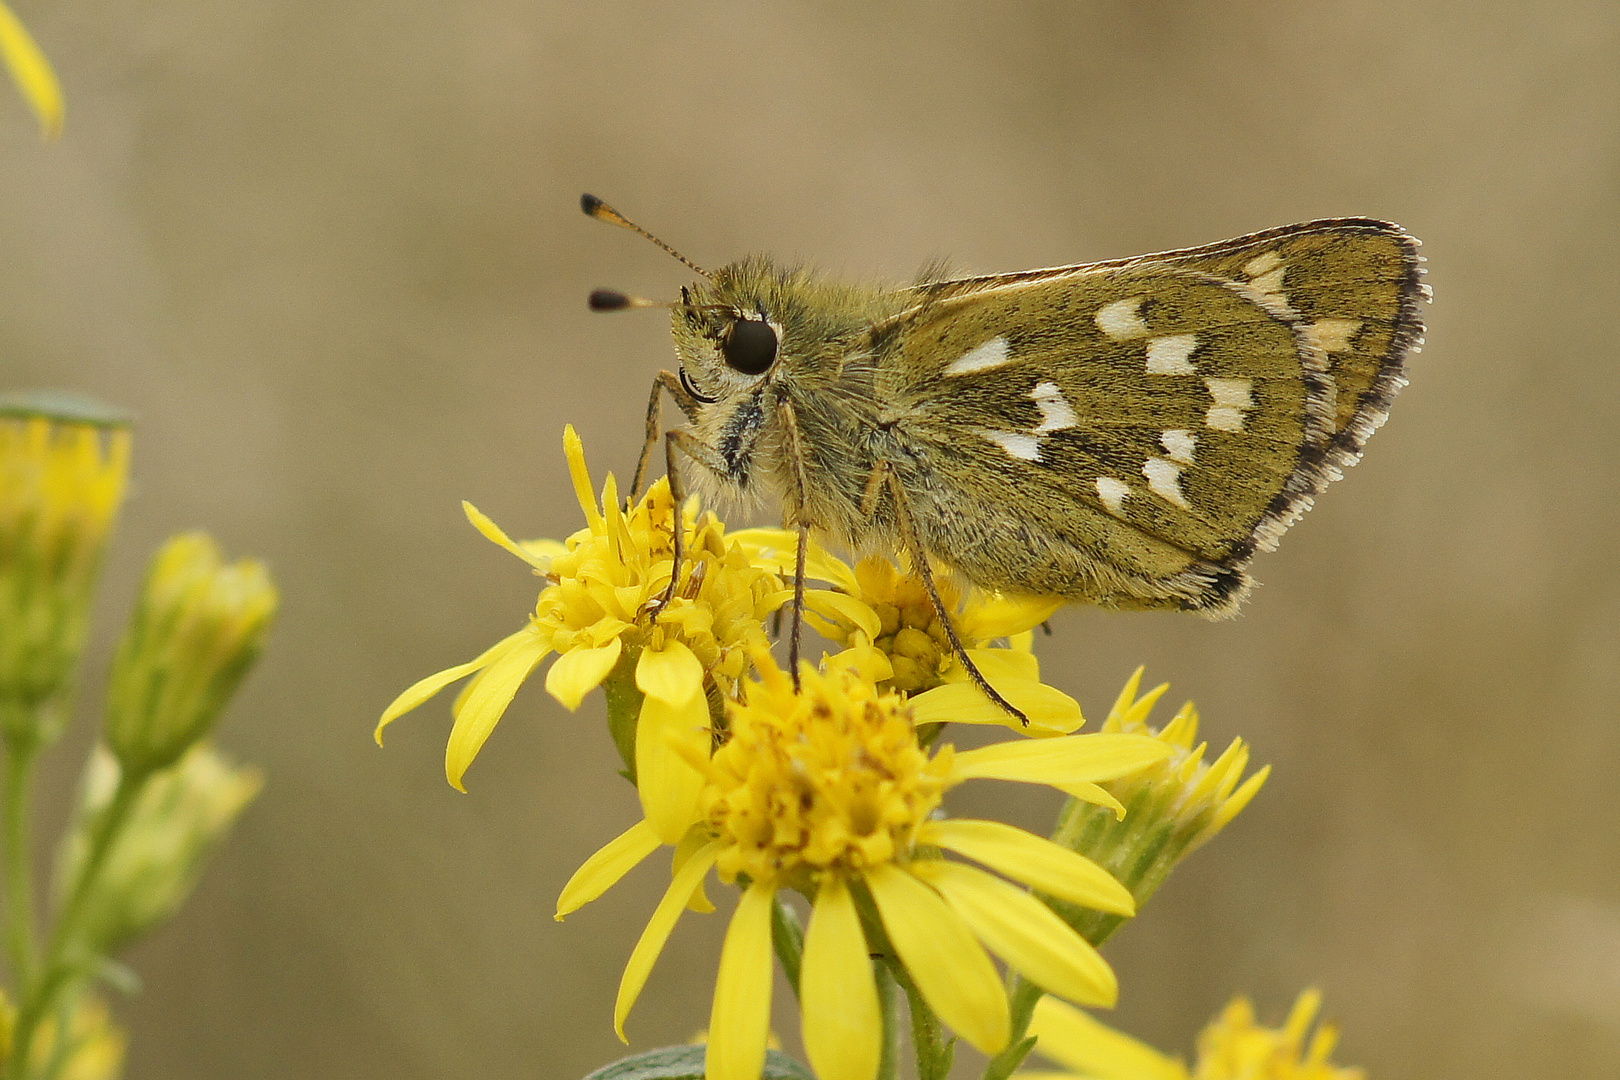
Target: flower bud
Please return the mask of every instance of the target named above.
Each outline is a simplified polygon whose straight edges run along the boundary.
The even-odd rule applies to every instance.
[[[13,747],[38,742],[52,734],[42,728],[41,708],[58,702],[70,682],[85,636],[88,609],[103,550],[125,492],[130,446],[127,421],[99,406],[57,394],[0,395],[0,730]]]
[[[1128,682],[1100,730],[1153,737],[1171,748],[1171,755],[1153,766],[1100,785],[1126,808],[1122,819],[1108,808],[1070,798],[1062,811],[1053,840],[1099,863],[1130,890],[1139,911],[1179,861],[1213,837],[1249,803],[1269,776],[1269,765],[1244,778],[1250,752],[1242,739],[1235,739],[1213,763],[1204,761],[1207,744],[1197,742],[1198,712],[1189,701],[1162,729],[1149,726],[1147,716],[1168,687],[1167,683],[1137,697],[1142,672],[1139,668]],[[1092,944],[1101,944],[1120,924],[1124,918],[1055,901],[1051,905]]]
[[[210,853],[262,787],[262,774],[253,767],[234,767],[207,743],[195,747],[174,766],[152,776],[140,791],[97,876],[95,888],[84,911],[82,930],[86,946],[105,955],[140,937],[171,916],[190,894]],[[69,895],[83,867],[88,841],[99,816],[106,812],[120,779],[120,767],[106,747],[99,745],[86,767],[75,824],[65,840],[57,862],[57,894]]]
[[[266,568],[254,559],[223,565],[216,543],[203,533],[174,536],[155,556],[129,629],[115,657],[108,690],[107,742],[121,765],[135,775],[167,767],[210,732],[218,716],[257,657],[277,604],[277,595]]]

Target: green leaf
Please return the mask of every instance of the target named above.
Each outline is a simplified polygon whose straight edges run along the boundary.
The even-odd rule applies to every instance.
[[[617,1061],[591,1073],[583,1080],[703,1080],[705,1075],[704,1062],[706,1047],[702,1045],[689,1045],[653,1050]],[[776,1050],[768,1050],[761,1080],[814,1080],[814,1076],[806,1066]]]

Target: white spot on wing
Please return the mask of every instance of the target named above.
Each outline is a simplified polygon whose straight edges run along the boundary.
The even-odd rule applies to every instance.
[[[1124,499],[1131,493],[1128,485],[1114,477],[1097,477],[1095,483],[1099,497],[1109,513],[1121,518]]]
[[[1197,373],[1189,360],[1197,345],[1196,334],[1180,334],[1150,338],[1147,347],[1146,368],[1147,374],[1172,375],[1188,375]]]
[[[1363,325],[1362,320],[1342,319],[1320,319],[1305,326],[1304,331],[1307,341],[1328,353],[1349,351],[1351,348],[1350,339]]]
[[[1051,382],[1041,382],[1029,394],[1041,412],[1042,422],[1034,430],[1037,434],[1068,429],[1078,426],[1078,417],[1061,393],[1057,385]]]
[[[1282,260],[1280,255],[1276,251],[1267,252],[1252,259],[1243,266],[1243,273],[1251,278],[1263,275],[1279,266]]]
[[[961,375],[996,368],[1010,361],[1007,337],[999,336],[978,346],[947,366],[944,372],[947,376]]]
[[[1142,471],[1148,480],[1149,489],[1167,501],[1183,509],[1191,509],[1190,505],[1180,487],[1179,480],[1181,466],[1163,458],[1151,457],[1144,462]]]
[[[1250,284],[1253,288],[1261,293],[1271,296],[1279,300],[1283,299],[1283,280],[1285,269],[1281,267],[1251,278]]]
[[[1133,297],[1113,302],[1101,308],[1095,316],[1095,322],[1105,335],[1115,340],[1125,340],[1147,334],[1148,328],[1139,311],[1145,297]]]
[[[997,444],[1011,456],[1020,460],[1033,461],[1041,461],[1038,437],[1031,434],[985,429],[980,429],[978,434]]]
[[[1184,464],[1193,464],[1194,454],[1197,438],[1193,432],[1185,429],[1170,429],[1161,433],[1160,441],[1171,460]]]
[[[1205,382],[1215,403],[1206,412],[1206,426],[1217,430],[1236,432],[1243,430],[1244,413],[1253,407],[1252,390],[1252,380],[1240,378],[1205,378]]]

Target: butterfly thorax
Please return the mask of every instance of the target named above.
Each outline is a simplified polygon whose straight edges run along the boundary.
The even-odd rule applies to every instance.
[[[716,454],[718,467],[696,470],[694,478],[706,497],[724,502],[752,502],[772,492],[781,496],[785,519],[804,522],[847,543],[864,543],[875,526],[885,532],[887,523],[861,514],[864,490],[875,464],[900,452],[903,440],[895,430],[905,419],[881,393],[881,370],[895,352],[894,320],[918,302],[908,291],[829,280],[797,267],[783,267],[757,256],[731,264],[683,292],[684,303],[674,308],[673,329],[683,382],[696,400],[690,431]],[[729,365],[721,344],[739,320],[762,320],[776,332],[779,354],[765,371],[753,375]]]

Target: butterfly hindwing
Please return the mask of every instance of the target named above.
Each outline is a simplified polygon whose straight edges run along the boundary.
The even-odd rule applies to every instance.
[[[1025,515],[1058,543],[1074,544],[1081,562],[1101,560],[1096,576],[1126,580],[1125,592],[1158,593],[1147,605],[1223,607],[1248,588],[1242,569],[1256,549],[1271,546],[1318,490],[1354,459],[1400,384],[1403,358],[1418,340],[1416,243],[1392,226],[1357,220],[1291,226],[1202,248],[1107,263],[940,284],[908,320],[893,389],[919,423],[919,436],[937,442],[945,486],[980,501],[1019,500]],[[983,454],[950,454],[966,434],[975,437]]]

